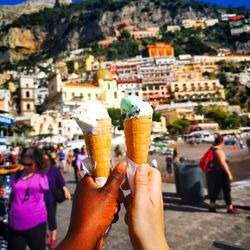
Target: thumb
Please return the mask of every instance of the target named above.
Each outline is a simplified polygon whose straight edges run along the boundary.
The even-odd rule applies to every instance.
[[[146,196],[144,195],[148,193],[148,181],[149,183],[148,176],[148,168],[146,164],[143,164],[139,166],[138,167],[135,174],[134,181],[134,192],[135,196]]]
[[[106,183],[103,187],[102,190],[107,193],[113,193],[118,195],[118,192],[121,184],[125,176],[127,171],[127,167],[124,162],[121,162],[116,165],[114,170],[113,170],[108,178],[107,182]]]

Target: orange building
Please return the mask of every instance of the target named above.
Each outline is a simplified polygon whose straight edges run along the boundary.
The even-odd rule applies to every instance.
[[[147,46],[149,57],[167,56],[174,56],[174,49],[171,44],[161,43],[156,43]]]

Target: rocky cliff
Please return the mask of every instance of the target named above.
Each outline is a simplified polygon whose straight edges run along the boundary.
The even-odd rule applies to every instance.
[[[189,4],[176,0],[173,1],[147,0],[134,1],[130,0],[96,0],[94,1],[85,1],[65,6],[49,9],[44,9],[39,12],[28,15],[24,15],[15,21],[2,27],[0,31],[0,63],[9,62],[14,63],[21,59],[25,59],[30,54],[40,54],[46,57],[55,55],[62,51],[75,49],[87,46],[92,42],[110,36],[114,36],[121,27],[132,27],[133,30],[139,30],[151,27],[159,27],[164,31],[167,25],[179,25],[183,19],[214,18],[218,18],[225,10],[211,7],[207,4]],[[249,43],[238,43],[237,46],[242,50],[249,47]],[[47,4],[51,6],[55,1],[51,0],[44,0],[42,4]],[[30,0],[28,4],[34,7],[37,5],[30,4],[35,0]],[[68,3],[68,0],[62,2]]]

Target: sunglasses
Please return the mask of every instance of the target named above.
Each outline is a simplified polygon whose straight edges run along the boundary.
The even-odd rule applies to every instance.
[[[25,195],[23,200],[22,201],[23,203],[29,199],[30,195],[30,190],[28,187],[25,191]]]
[[[22,163],[23,167],[24,166],[30,167],[33,166],[33,163]]]

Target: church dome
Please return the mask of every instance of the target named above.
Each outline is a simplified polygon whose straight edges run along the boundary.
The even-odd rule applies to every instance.
[[[96,82],[98,82],[98,80],[108,80],[106,81],[110,80],[114,80],[113,79],[112,73],[107,69],[101,68],[97,70],[94,76],[95,83]]]

